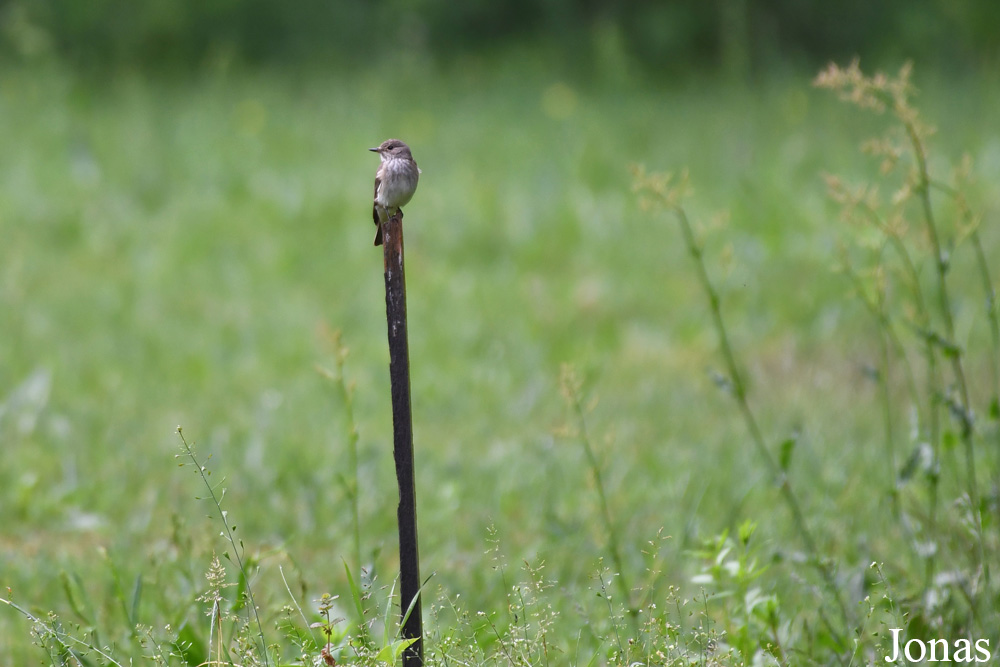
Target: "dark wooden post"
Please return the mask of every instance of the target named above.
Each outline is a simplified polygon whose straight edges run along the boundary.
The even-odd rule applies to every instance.
[[[394,442],[394,455],[399,494],[399,503],[397,513],[399,534],[401,603],[403,624],[401,637],[418,639],[403,655],[403,667],[421,667],[423,663],[422,619],[419,595],[420,586],[415,485],[406,306],[402,218],[404,214],[400,211],[382,224],[387,318]]]

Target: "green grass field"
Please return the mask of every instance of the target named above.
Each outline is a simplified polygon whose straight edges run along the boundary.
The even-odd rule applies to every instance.
[[[901,376],[893,384],[894,440],[887,446],[879,385],[864,369],[880,365],[880,330],[838,265],[841,245],[872,236],[842,222],[821,177],[829,171],[856,182],[879,179],[878,162],[858,151],[862,141],[890,124],[811,87],[809,73],[766,78],[746,87],[695,78],[678,85],[615,81],[584,84],[515,58],[504,65],[471,59],[429,76],[417,66],[386,76],[208,71],[193,80],[148,80],[126,73],[98,83],[49,69],[0,70],[0,512],[0,594],[41,617],[54,610],[65,629],[128,660],[146,653],[136,623],[158,638],[208,641],[210,620],[201,601],[213,552],[231,551],[201,480],[179,462],[178,424],[207,465],[256,570],[253,584],[268,641],[279,644],[284,665],[299,657],[278,622],[291,599],[280,573],[312,622],[322,593],[338,595],[339,630],[357,634],[344,561],[358,573],[352,537],[350,426],[340,386],[317,368],[337,370],[332,330],[340,330],[359,439],[358,489],[362,564],[375,575],[371,613],[378,618],[396,570],[395,501],[381,252],[371,247],[371,187],[377,159],[366,149],[393,135],[409,142],[424,173],[406,214],[409,323],[422,569],[429,576],[425,618],[440,652],[454,639],[471,655],[499,655],[499,664],[628,664],[612,637],[623,621],[597,595],[612,549],[573,413],[560,392],[561,367],[571,363],[582,380],[589,441],[596,453],[635,605],[673,606],[672,626],[694,662],[740,664],[723,650],[741,628],[759,643],[762,664],[828,662],[853,650],[829,645],[834,608],[731,398],[712,378],[725,371],[707,303],[675,220],[667,211],[644,211],[631,188],[633,163],[658,171],[689,169],[694,195],[687,201],[761,428],[772,450],[796,435],[788,476],[822,556],[830,562],[860,641],[855,665],[891,649],[884,628],[898,620],[915,637],[988,637],[998,653],[999,589],[973,554],[997,555],[998,420],[989,416],[991,353],[988,322],[967,236],[952,229],[954,206],[939,205],[945,241],[955,239],[952,307],[975,398],[977,477],[984,519],[980,534],[961,510],[967,484],[962,449],[942,396],[939,525],[928,531],[928,484],[919,472],[899,489],[900,513],[891,510],[895,476],[920,439]],[[967,152],[976,178],[966,188],[996,285],[1000,194],[1000,81],[973,74],[947,78],[917,71],[918,107],[938,130],[930,142],[930,171],[944,181]],[[0,664],[79,664],[34,646],[30,621],[0,604]],[[740,568],[706,580],[714,555],[704,545],[749,520],[757,523]],[[534,581],[525,563],[554,584],[529,605],[508,599],[514,583]],[[767,619],[744,605],[748,586],[778,600]],[[914,215],[915,253],[930,295],[934,274]],[[523,625],[525,659],[499,651]],[[456,598],[468,620],[429,608]],[[925,583],[928,545],[935,546],[936,581]],[[662,662],[687,659],[664,638]],[[920,350],[919,336],[901,327],[907,348]],[[885,562],[882,580],[868,566]],[[665,537],[655,558],[648,545]]]

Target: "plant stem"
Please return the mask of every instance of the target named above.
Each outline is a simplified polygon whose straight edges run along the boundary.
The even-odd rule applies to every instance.
[[[601,508],[601,514],[613,562],[617,572],[616,580],[636,636],[638,635],[638,610],[631,604],[631,589],[628,583],[618,534],[610,510],[601,471],[601,467],[590,441],[584,410],[579,393],[573,386],[569,391],[569,397],[580,431],[580,438],[594,481]]]
[[[977,263],[986,294],[986,315],[990,326],[992,362],[991,366],[992,386],[992,396],[990,400],[989,413],[994,420],[1000,422],[1000,322],[998,322],[998,312],[996,292],[992,280],[982,242],[978,230],[974,229],[971,234],[971,240],[976,251]],[[1000,522],[1000,504],[994,503],[996,509],[998,522]],[[1000,429],[995,429],[998,443],[1000,445]],[[1000,469],[995,472],[1000,474]]]
[[[991,400],[994,406],[1000,405],[1000,323],[998,317],[997,296],[991,277],[989,266],[978,230],[974,229],[970,236],[976,254],[977,264],[983,283],[984,290],[986,294],[985,311],[990,328],[991,340],[991,352],[992,362],[991,366],[992,394]],[[1000,412],[1000,407],[993,408]]]
[[[961,402],[958,413],[961,427],[961,436],[965,451],[967,483],[972,514],[977,532],[980,560],[988,583],[989,569],[984,552],[981,509],[975,467],[974,436],[974,422],[962,357],[957,342],[947,283],[949,261],[943,251],[938,234],[930,196],[930,180],[924,146],[914,122],[897,111],[897,115],[902,123],[909,138],[917,166],[917,185],[916,190],[922,205],[923,217],[934,255],[938,290],[939,305],[945,325],[945,331],[951,350],[945,355],[950,359]]]
[[[247,616],[248,623],[255,622],[260,643],[261,657],[265,666],[268,666],[267,646],[251,583],[251,578],[245,567],[242,557],[243,553],[242,540],[238,543],[233,533],[233,528],[230,524],[226,511],[222,509],[221,502],[207,476],[206,469],[198,460],[195,453],[183,434],[182,428],[178,427],[177,432],[182,442],[183,448],[186,454],[191,460],[207,489],[224,526],[224,535],[232,547],[236,563],[246,583],[246,590],[248,607]]]
[[[9,606],[21,614],[31,622],[36,629],[34,633],[43,648],[46,648],[46,639],[51,638],[61,647],[60,656],[64,664],[90,664],[82,659],[89,652],[95,652],[110,665],[117,667],[125,667],[98,646],[81,640],[59,629],[54,622],[44,621],[19,605],[8,599],[0,598],[0,602]],[[78,646],[82,649],[78,651],[73,646]],[[68,656],[72,661],[66,660]]]
[[[763,435],[748,401],[745,386],[732,349],[721,310],[720,299],[708,275],[701,248],[696,241],[689,221],[683,208],[675,203],[672,208],[679,221],[687,249],[695,263],[700,283],[708,299],[713,320],[722,353],[732,384],[734,396],[760,458],[764,461],[771,479],[778,487],[792,517],[793,522],[813,565],[816,569],[837,606],[845,627],[849,626],[849,614],[834,575],[829,566],[820,556],[814,539],[809,529],[798,500],[785,473],[779,466],[768,449]],[[843,639],[838,636],[838,641],[844,645]]]
[[[925,426],[928,439],[931,444],[932,460],[927,476],[929,493],[927,535],[935,536],[940,492],[939,486],[940,476],[940,405],[938,388],[940,384],[936,345],[928,334],[932,329],[930,314],[917,269],[908,249],[899,234],[889,227],[876,210],[865,204],[863,208],[869,218],[884,235],[903,263],[916,306],[917,324],[922,333],[923,354],[927,368],[926,389],[927,408],[920,422]],[[929,551],[925,561],[925,589],[931,586],[936,565],[935,561],[936,549]],[[913,384],[910,389],[919,413],[921,402]],[[879,318],[885,317],[885,331],[892,332],[883,309],[879,309]],[[901,358],[906,359],[902,344],[898,344]],[[899,472],[894,469],[894,476]]]
[[[336,339],[337,348],[335,352],[337,369],[337,383],[345,408],[347,422],[348,460],[352,478],[345,484],[352,513],[352,539],[353,553],[359,577],[363,568],[360,529],[359,488],[359,479],[360,469],[358,449],[359,433],[354,416],[353,405],[353,395],[345,377],[345,361],[348,350],[340,343],[339,334]]]
[[[879,330],[880,365],[878,381],[882,405],[883,423],[883,436],[885,440],[886,453],[889,460],[892,473],[889,477],[888,493],[891,503],[894,517],[899,520],[901,512],[899,504],[898,471],[895,448],[895,440],[890,381],[891,377],[891,360],[890,347],[894,341],[894,336],[886,309],[885,288],[881,285],[876,286],[877,298],[871,298],[865,293],[861,278],[848,263],[845,252],[844,266],[847,273],[854,284],[860,299],[875,319]],[[919,398],[914,390],[914,401]]]

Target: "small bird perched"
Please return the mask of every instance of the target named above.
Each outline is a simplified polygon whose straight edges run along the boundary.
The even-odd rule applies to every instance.
[[[409,202],[417,187],[420,171],[406,143],[396,139],[385,140],[379,147],[368,149],[380,155],[381,163],[376,174],[374,192],[373,219],[377,228],[374,243],[375,247],[382,244],[382,224],[398,211],[402,214],[400,208]]]

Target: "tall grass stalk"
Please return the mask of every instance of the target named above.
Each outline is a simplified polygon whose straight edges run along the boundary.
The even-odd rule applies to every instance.
[[[891,349],[894,345],[901,349],[901,345],[895,335],[887,312],[886,281],[880,263],[875,282],[874,296],[868,294],[864,282],[852,265],[844,252],[842,268],[847,273],[855,287],[856,292],[866,308],[876,321],[879,334],[879,366],[876,373],[876,381],[879,387],[883,422],[883,435],[885,442],[886,454],[894,474],[888,476],[888,492],[894,516],[897,520],[901,517],[899,498],[899,482],[895,473],[899,468],[896,456],[894,418],[891,387],[892,373],[892,364]],[[914,399],[919,398],[914,391]]]
[[[899,207],[911,200],[916,199],[919,221],[930,247],[937,304],[937,319],[944,332],[939,333],[921,296],[917,301],[920,317],[916,328],[926,351],[930,403],[930,437],[934,460],[930,469],[930,507],[928,531],[932,539],[937,539],[937,517],[939,501],[940,451],[943,438],[938,421],[938,406],[945,407],[958,423],[965,461],[965,489],[970,507],[970,514],[976,535],[978,565],[988,585],[990,576],[984,545],[982,508],[976,473],[975,451],[976,425],[964,360],[966,355],[957,339],[948,275],[951,268],[951,252],[945,249],[931,194],[938,184],[929,174],[927,140],[932,131],[921,119],[918,111],[910,102],[914,89],[910,81],[912,67],[906,63],[894,78],[880,73],[870,77],[861,72],[858,61],[845,68],[831,65],[817,76],[814,85],[836,91],[843,100],[877,113],[888,112],[897,124],[902,139],[897,141],[891,136],[866,142],[867,151],[883,158],[882,174],[891,173],[904,153],[912,157],[912,166],[901,187],[893,197],[893,206]],[[936,371],[936,349],[951,367],[952,383],[947,386]],[[988,305],[992,304],[993,289],[985,259],[976,259],[986,286]],[[931,549],[926,564],[925,589],[931,588],[934,578],[936,547]],[[905,225],[900,224],[889,230],[888,237],[901,247]],[[1000,330],[995,323],[995,315],[989,315],[995,351]],[[962,215],[968,216],[968,209],[959,191],[953,191]],[[973,251],[980,256],[981,244],[973,226]],[[907,271],[912,271],[913,263],[903,254]]]
[[[992,364],[991,363],[992,393],[989,403],[988,414],[994,423],[994,436],[998,451],[1000,451],[1000,313],[1000,305],[997,300],[995,288],[991,276],[982,241],[977,229],[974,227],[970,237],[976,252],[977,264],[986,296],[985,303],[985,311],[990,328]],[[995,466],[994,473],[994,487],[1000,487],[1000,466]],[[1000,526],[1000,502],[993,502],[996,515],[995,522]]]
[[[978,268],[986,297],[985,301],[984,310],[990,330],[991,348],[991,395],[989,411],[990,417],[994,420],[1000,421],[1000,325],[996,292],[991,276],[986,255],[978,229],[973,229],[970,235],[970,239],[974,248]]]
[[[256,626],[257,632],[256,637],[259,642],[260,657],[265,667],[269,665],[267,646],[263,629],[253,591],[250,574],[245,565],[243,556],[244,548],[242,540],[237,540],[234,534],[236,528],[229,519],[227,511],[222,508],[221,502],[225,492],[217,494],[215,488],[208,479],[209,471],[199,460],[193,449],[184,436],[182,428],[178,425],[177,432],[182,444],[183,455],[190,459],[209,492],[209,497],[218,512],[218,516],[224,527],[223,534],[232,548],[232,556],[224,552],[225,557],[236,564],[245,584],[246,593],[247,623]]]
[[[349,477],[340,476],[351,508],[352,532],[352,548],[354,561],[360,578],[363,566],[362,558],[359,497],[359,484],[360,468],[358,447],[359,433],[354,413],[353,396],[353,384],[346,380],[345,365],[350,349],[343,344],[341,330],[336,330],[327,336],[334,349],[336,373],[320,367],[318,371],[335,384],[345,409]]]
[[[643,168],[634,169],[634,190],[642,195],[643,208],[655,206],[672,212],[679,222],[687,252],[694,262],[699,282],[709,304],[713,325],[717,335],[722,356],[729,376],[732,392],[756,450],[772,481],[778,488],[792,518],[795,529],[805,548],[809,561],[817,571],[830,597],[834,601],[845,629],[850,627],[850,616],[834,573],[828,561],[822,558],[786,472],[770,452],[748,399],[745,383],[732,347],[721,309],[721,299],[708,274],[702,249],[696,239],[691,225],[681,201],[687,190],[687,174],[674,186],[672,174],[646,174]],[[846,647],[843,633],[836,633],[838,643]]]
[[[933,330],[932,318],[916,261],[905,241],[906,225],[889,221],[878,209],[874,187],[864,186],[851,190],[839,178],[827,175],[826,182],[829,196],[844,208],[844,218],[851,219],[857,211],[860,220],[873,226],[881,233],[887,246],[892,248],[901,265],[904,282],[912,298],[914,321],[908,322],[909,328],[918,331],[926,373],[923,392],[918,391],[914,374],[909,365],[906,349],[895,330],[888,304],[872,304],[870,299],[865,297],[863,281],[857,270],[852,267],[848,253],[844,250],[842,265],[855,285],[857,294],[873,314],[883,333],[893,341],[893,345],[907,372],[907,386],[918,417],[917,443],[912,456],[915,460],[921,456],[925,438],[930,454],[930,461],[925,467],[928,494],[926,527],[928,535],[935,535],[937,530],[940,490],[941,399],[941,379],[936,338],[927,334]],[[937,549],[921,549],[924,555],[924,588],[928,589],[932,585],[936,565]],[[888,274],[885,270],[877,269],[876,281]],[[879,252],[879,267],[887,261],[884,252]],[[896,478],[900,469],[893,465],[891,477]],[[882,290],[883,286],[876,285],[876,290]]]
[[[570,407],[577,425],[577,437],[584,451],[593,479],[601,510],[600,514],[613,564],[617,571],[615,580],[634,631],[638,634],[638,610],[632,603],[632,594],[625,566],[621,544],[616,522],[612,516],[603,479],[602,468],[592,444],[586,419],[586,411],[582,398],[582,383],[571,365],[564,365],[561,372],[561,386],[562,392]]]
[[[968,237],[973,249],[977,269],[985,297],[984,304],[984,313],[989,328],[990,340],[990,396],[988,401],[987,416],[994,422],[995,438],[1000,446],[1000,315],[996,292],[979,229],[981,221],[974,216],[963,192],[960,187],[962,181],[966,179],[971,168],[971,160],[965,159],[957,172],[958,184],[954,187],[936,180],[930,182],[931,187],[948,195],[958,207],[960,217],[968,230]],[[993,503],[997,514],[1000,523],[1000,503]],[[1000,478],[1000,468],[994,470],[995,479]]]
[[[42,647],[49,651],[52,664],[67,664],[86,665],[91,663],[86,656],[91,653],[96,654],[108,664],[117,667],[124,667],[121,663],[113,658],[109,652],[101,648],[94,643],[84,641],[62,630],[56,619],[52,616],[46,621],[36,616],[26,609],[8,598],[0,598],[0,603],[4,603],[19,613],[31,622],[33,626],[33,633],[38,639]],[[51,653],[50,642],[55,644],[54,648],[58,655]]]
[[[926,230],[934,253],[939,306],[944,322],[947,342],[944,346],[944,354],[951,364],[960,397],[960,403],[949,401],[952,413],[959,420],[966,461],[967,484],[975,527],[979,534],[980,565],[984,570],[988,583],[989,569],[983,549],[981,508],[976,473],[974,440],[975,418],[972,410],[962,351],[957,342],[947,277],[950,261],[941,244],[931,200],[931,181],[927,165],[927,155],[923,128],[918,123],[916,111],[909,107],[906,95],[895,95],[891,98],[893,112],[905,128],[917,166],[917,176],[916,191],[920,201]],[[908,84],[908,68],[899,77]]]

